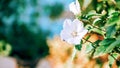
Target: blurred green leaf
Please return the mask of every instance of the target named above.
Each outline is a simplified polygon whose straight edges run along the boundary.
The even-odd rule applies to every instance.
[[[10,44],[9,44],[4,41],[0,41],[0,56],[9,56],[9,54],[10,54],[12,49]]]
[[[120,0],[115,0],[116,2],[116,6],[119,10],[120,8]]]

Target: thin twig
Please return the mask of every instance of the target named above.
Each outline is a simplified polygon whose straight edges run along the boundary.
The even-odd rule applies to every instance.
[[[84,40],[93,44],[94,43],[90,41],[85,39],[86,38],[83,38]],[[92,47],[96,48],[96,47],[92,45]]]

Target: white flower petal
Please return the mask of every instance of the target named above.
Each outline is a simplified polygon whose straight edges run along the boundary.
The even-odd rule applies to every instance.
[[[78,0],[76,0],[76,7],[78,12],[81,13],[80,8],[81,10],[80,5],[80,4]]]
[[[87,34],[88,30],[84,29],[83,30],[83,31],[78,34],[80,36],[78,37],[82,39],[86,34]]]
[[[73,22],[75,25],[77,33],[78,32],[82,31],[83,25],[83,23],[77,19],[76,18]]]
[[[80,44],[81,38],[80,40],[77,36],[76,38],[71,38],[66,40],[68,43],[73,44],[75,45]]]
[[[77,19],[76,18],[73,22],[74,24],[78,26],[83,27],[83,23]]]
[[[77,2],[74,2],[70,3],[69,7],[70,11],[74,13],[74,15],[77,15],[81,13],[79,1],[77,0],[75,1]]]
[[[69,19],[65,19],[63,26],[63,29],[70,33],[71,31],[72,29],[73,31],[72,25],[72,21]]]
[[[89,30],[87,30],[83,27],[83,23],[77,19],[75,19],[72,23],[71,20],[67,19],[69,20],[66,20],[64,21],[63,30],[62,30],[60,35],[62,40],[64,40],[69,43],[72,44],[76,44],[74,45],[79,44],[80,44],[81,39],[82,39],[87,32]]]
[[[77,15],[78,13],[75,3],[76,2],[72,2],[69,6],[70,11],[74,13],[74,15]]]
[[[68,31],[62,30],[60,34],[61,39],[64,40],[69,39],[71,37],[70,33],[66,32]]]
[[[71,25],[72,21],[69,19],[65,19],[63,26],[63,28],[69,28]]]

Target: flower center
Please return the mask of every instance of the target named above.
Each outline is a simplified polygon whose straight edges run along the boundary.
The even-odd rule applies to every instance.
[[[74,31],[71,33],[72,37],[76,37],[77,36],[77,32]]]

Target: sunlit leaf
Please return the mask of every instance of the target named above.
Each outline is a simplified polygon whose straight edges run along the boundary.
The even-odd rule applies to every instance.
[[[94,47],[92,45],[94,44],[91,43],[87,45],[86,44],[86,48],[85,52],[88,53],[92,51]]]
[[[90,30],[94,32],[95,32],[101,35],[104,35],[105,33],[101,28],[97,29],[99,28],[94,28]]]
[[[99,18],[96,18],[93,22],[93,25],[98,25],[103,21]]]

